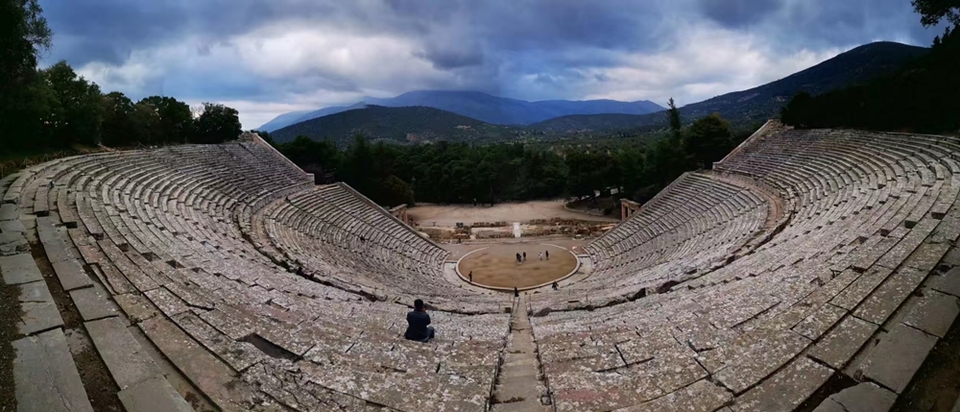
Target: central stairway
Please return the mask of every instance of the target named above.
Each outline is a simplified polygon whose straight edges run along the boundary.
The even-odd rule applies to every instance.
[[[502,412],[553,411],[552,403],[540,369],[540,365],[537,348],[532,331],[527,311],[528,304],[526,294],[514,299],[513,314],[511,321],[511,329],[494,393],[494,402],[490,411]]]

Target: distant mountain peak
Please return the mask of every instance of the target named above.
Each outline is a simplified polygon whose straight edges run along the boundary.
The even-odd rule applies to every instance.
[[[660,106],[650,101],[623,102],[608,99],[575,101],[563,100],[530,101],[501,97],[479,91],[433,90],[415,90],[390,98],[364,97],[362,101],[354,105],[329,107],[297,116],[282,115],[268,123],[275,130],[300,122],[345,111],[350,108],[362,107],[365,103],[387,107],[430,107],[477,119],[491,124],[508,125],[525,125],[560,116],[576,114],[618,113],[623,114],[642,114],[665,110]]]
[[[778,80],[751,89],[724,94],[701,102],[686,105],[680,108],[681,116],[686,123],[716,112],[737,125],[778,116],[780,108],[798,91],[806,91],[812,94],[820,94],[843,87],[863,83],[880,75],[890,73],[902,67],[905,63],[926,53],[930,49],[882,40],[856,47],[811,67]],[[667,117],[654,114],[634,115],[599,114],[583,116],[565,116],[530,125],[534,129],[553,132],[576,131],[603,131],[633,129],[644,127],[666,127]]]

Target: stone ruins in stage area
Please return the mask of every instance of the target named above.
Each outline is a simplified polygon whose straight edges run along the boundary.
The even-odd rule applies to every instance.
[[[845,405],[870,403],[871,410],[886,411],[904,390],[935,344],[948,332],[960,307],[960,254],[952,246],[960,234],[960,140],[948,137],[833,130],[789,130],[772,121],[708,172],[687,173],[617,227],[587,246],[593,273],[558,289],[520,296],[474,290],[442,274],[447,253],[343,183],[322,186],[256,138],[213,146],[182,146],[71,157],[36,166],[0,181],[0,268],[4,282],[20,288],[22,312],[14,371],[21,410],[94,411],[67,336],[87,336],[116,386],[116,395],[127,410],[233,410],[508,411],[791,411],[809,399],[824,399],[817,411],[845,410]],[[426,344],[403,340],[404,316],[415,297],[428,301],[439,338]],[[841,376],[854,386],[827,384]]]

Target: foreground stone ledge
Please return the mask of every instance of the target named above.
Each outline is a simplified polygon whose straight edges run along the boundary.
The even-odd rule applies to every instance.
[[[65,337],[61,329],[56,329],[14,341],[13,346],[17,353],[14,363],[14,378],[19,412],[94,412],[88,399],[78,372],[67,345]]]

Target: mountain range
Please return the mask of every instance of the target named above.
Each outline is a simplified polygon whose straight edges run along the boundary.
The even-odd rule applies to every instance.
[[[780,108],[784,105],[799,91],[806,91],[815,95],[847,86],[861,84],[875,77],[894,72],[910,61],[927,53],[930,49],[891,42],[875,42],[852,49],[812,67],[776,81],[747,90],[729,93],[680,108],[681,118],[688,123],[715,112],[735,125],[745,124],[778,116]],[[530,125],[535,130],[565,133],[583,131],[591,132],[667,126],[668,118],[662,115],[641,115],[602,114],[598,115],[576,115],[560,117]]]
[[[315,139],[332,138],[340,144],[357,132],[370,138],[407,142],[444,140],[459,141],[496,141],[527,135],[553,137],[576,133],[602,133],[667,127],[667,119],[661,107],[649,101],[621,102],[611,100],[530,102],[499,97],[477,92],[435,91],[416,91],[387,99],[367,98],[355,105],[324,108],[316,111],[289,113],[282,115],[263,126],[279,142],[289,141],[302,134]],[[680,108],[682,120],[687,123],[716,112],[735,125],[744,125],[778,116],[780,108],[798,91],[806,91],[814,95],[847,86],[855,85],[897,70],[908,62],[927,53],[930,49],[889,42],[877,42],[855,48],[812,67],[776,81],[747,90],[729,93]]]
[[[271,132],[296,123],[353,109],[357,109],[372,105],[387,107],[407,107],[418,106],[429,107],[447,111],[496,125],[526,125],[557,117],[578,114],[620,113],[637,115],[651,113],[664,110],[661,106],[646,100],[627,102],[608,100],[571,101],[567,100],[528,101],[501,97],[475,91],[413,91],[391,98],[364,97],[362,101],[352,105],[328,107],[314,111],[284,113],[257,129]]]
[[[517,127],[492,124],[454,113],[429,107],[420,106],[388,107],[369,105],[361,108],[353,109],[300,122],[270,133],[271,138],[278,143],[288,142],[299,136],[307,136],[316,140],[329,139],[341,146],[348,144],[354,135],[360,134],[373,141],[383,140],[406,143],[430,142],[439,140],[473,142],[503,141],[525,134],[525,130]]]

